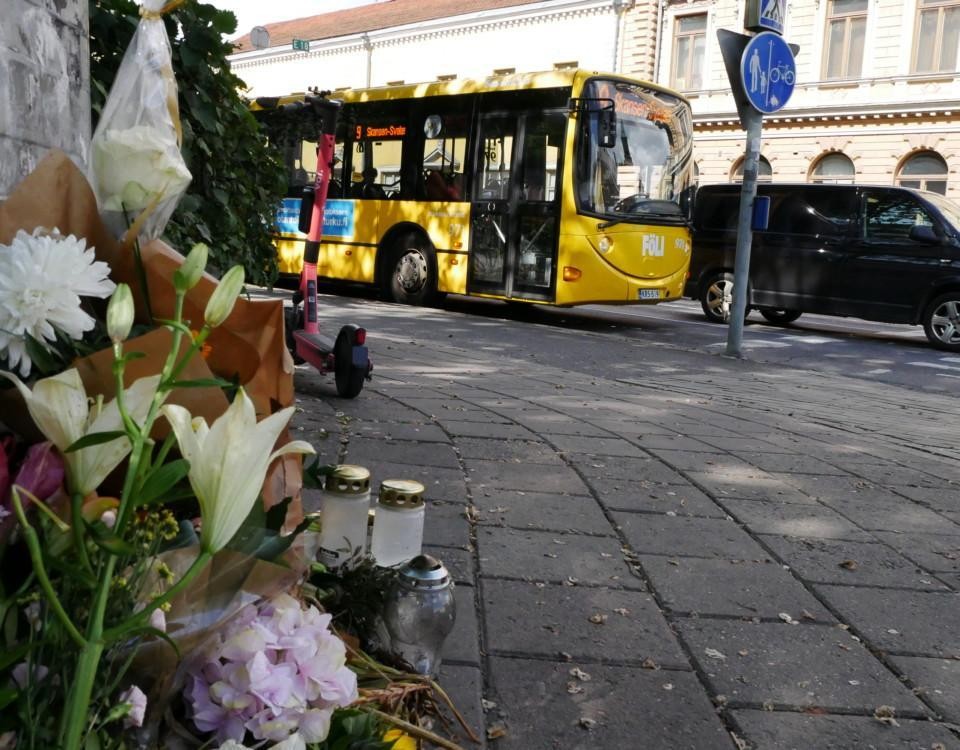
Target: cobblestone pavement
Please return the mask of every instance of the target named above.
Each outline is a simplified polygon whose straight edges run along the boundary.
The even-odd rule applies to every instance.
[[[623,748],[960,748],[960,475],[956,454],[959,401],[904,389],[707,355],[686,357],[689,367],[657,367],[658,350],[651,347],[642,378],[609,380],[426,339],[370,335],[376,377],[353,402],[335,399],[332,380],[303,367],[297,371],[297,436],[311,440],[325,462],[354,462],[370,468],[374,479],[413,478],[427,485],[426,549],[450,566],[457,582],[458,621],[445,651],[442,681],[489,748],[508,750]]]

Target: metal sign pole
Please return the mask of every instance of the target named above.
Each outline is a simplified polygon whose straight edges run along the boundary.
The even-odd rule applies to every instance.
[[[733,288],[733,307],[729,321],[726,354],[740,358],[746,312],[749,281],[749,271],[752,242],[752,219],[754,200],[756,196],[761,142],[762,114],[755,110],[748,110],[742,117],[746,132],[746,146],[740,204],[738,218]]]

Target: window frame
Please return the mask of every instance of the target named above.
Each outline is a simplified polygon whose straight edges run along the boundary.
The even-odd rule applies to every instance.
[[[830,151],[819,156],[813,163],[808,175],[807,184],[856,184],[856,168],[851,158],[841,151]],[[825,162],[836,157],[841,157],[850,165],[851,173],[842,180],[835,175],[819,176],[817,171]]]
[[[692,91],[702,89],[705,84],[704,73],[706,66],[707,47],[706,42],[707,33],[709,29],[709,14],[707,10],[699,10],[695,12],[678,14],[673,17],[673,27],[669,84],[673,88],[679,91]],[[679,49],[681,39],[691,40],[691,44],[685,61],[684,72],[691,72],[698,76],[697,81],[697,86],[681,86],[678,82],[680,78],[678,68],[680,60]],[[698,17],[703,19],[703,27],[692,31],[680,32],[680,25],[685,21]],[[697,36],[703,40],[703,57],[698,67],[694,61],[694,56]],[[686,75],[685,80],[691,80],[690,75]]]
[[[949,185],[949,165],[943,155],[933,149],[923,149],[911,153],[902,160],[895,171],[894,180],[894,186],[923,190],[946,196]],[[934,157],[943,163],[944,169],[940,174],[931,172],[907,175],[903,174],[905,168],[915,159],[923,156]],[[938,189],[934,189],[929,186],[930,181],[943,183],[943,193]],[[918,182],[919,186],[904,184],[906,182],[914,183]]]
[[[824,37],[821,74],[822,80],[828,81],[845,80],[862,77],[869,18],[870,0],[866,0],[865,8],[857,11],[835,12],[834,7],[837,0],[827,0],[824,24]],[[858,65],[859,69],[855,75],[850,73],[851,63],[851,32],[853,24],[857,19],[862,19],[864,26],[864,45]],[[837,75],[831,76],[829,72],[833,58],[833,50],[830,43],[832,26],[835,22],[843,22],[843,39],[840,50],[841,72]]]
[[[960,61],[960,41],[953,53],[954,60],[952,69],[944,69],[942,64],[943,60],[943,44],[944,24],[947,11],[952,9],[960,13],[960,0],[917,0],[914,22],[914,29],[910,73],[915,74],[932,74],[957,72]],[[934,11],[937,15],[937,21],[935,37],[933,41],[934,47],[931,58],[934,67],[922,70],[919,68],[920,38],[923,16]]]

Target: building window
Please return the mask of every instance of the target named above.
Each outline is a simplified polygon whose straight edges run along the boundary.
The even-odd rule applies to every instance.
[[[772,182],[772,169],[768,160],[761,155],[759,158],[758,173],[758,182]],[[742,157],[737,163],[731,175],[731,182],[743,182],[744,159]]]
[[[825,80],[856,78],[862,74],[862,69],[867,18],[868,0],[830,0],[827,7],[826,30],[823,76]]]
[[[824,156],[817,161],[810,175],[809,182],[819,184],[853,184],[855,180],[855,169],[853,163],[846,155],[839,153],[832,153]]]
[[[947,164],[940,155],[932,151],[924,151],[909,157],[901,166],[896,175],[895,183],[899,186],[930,191],[945,195],[947,188]]]
[[[957,70],[957,55],[960,42],[960,0],[920,0],[916,27],[917,31],[914,48],[913,73],[935,72],[953,72]]]
[[[678,16],[675,21],[673,52],[673,68],[670,85],[681,91],[698,90],[704,86],[702,74],[705,64],[707,14]]]

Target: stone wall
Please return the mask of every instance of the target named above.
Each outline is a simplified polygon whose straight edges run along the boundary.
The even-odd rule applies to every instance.
[[[0,5],[0,198],[5,197],[21,178],[30,172],[51,146],[62,149],[80,163],[84,160],[91,133],[89,81],[88,0],[1,0]]]

